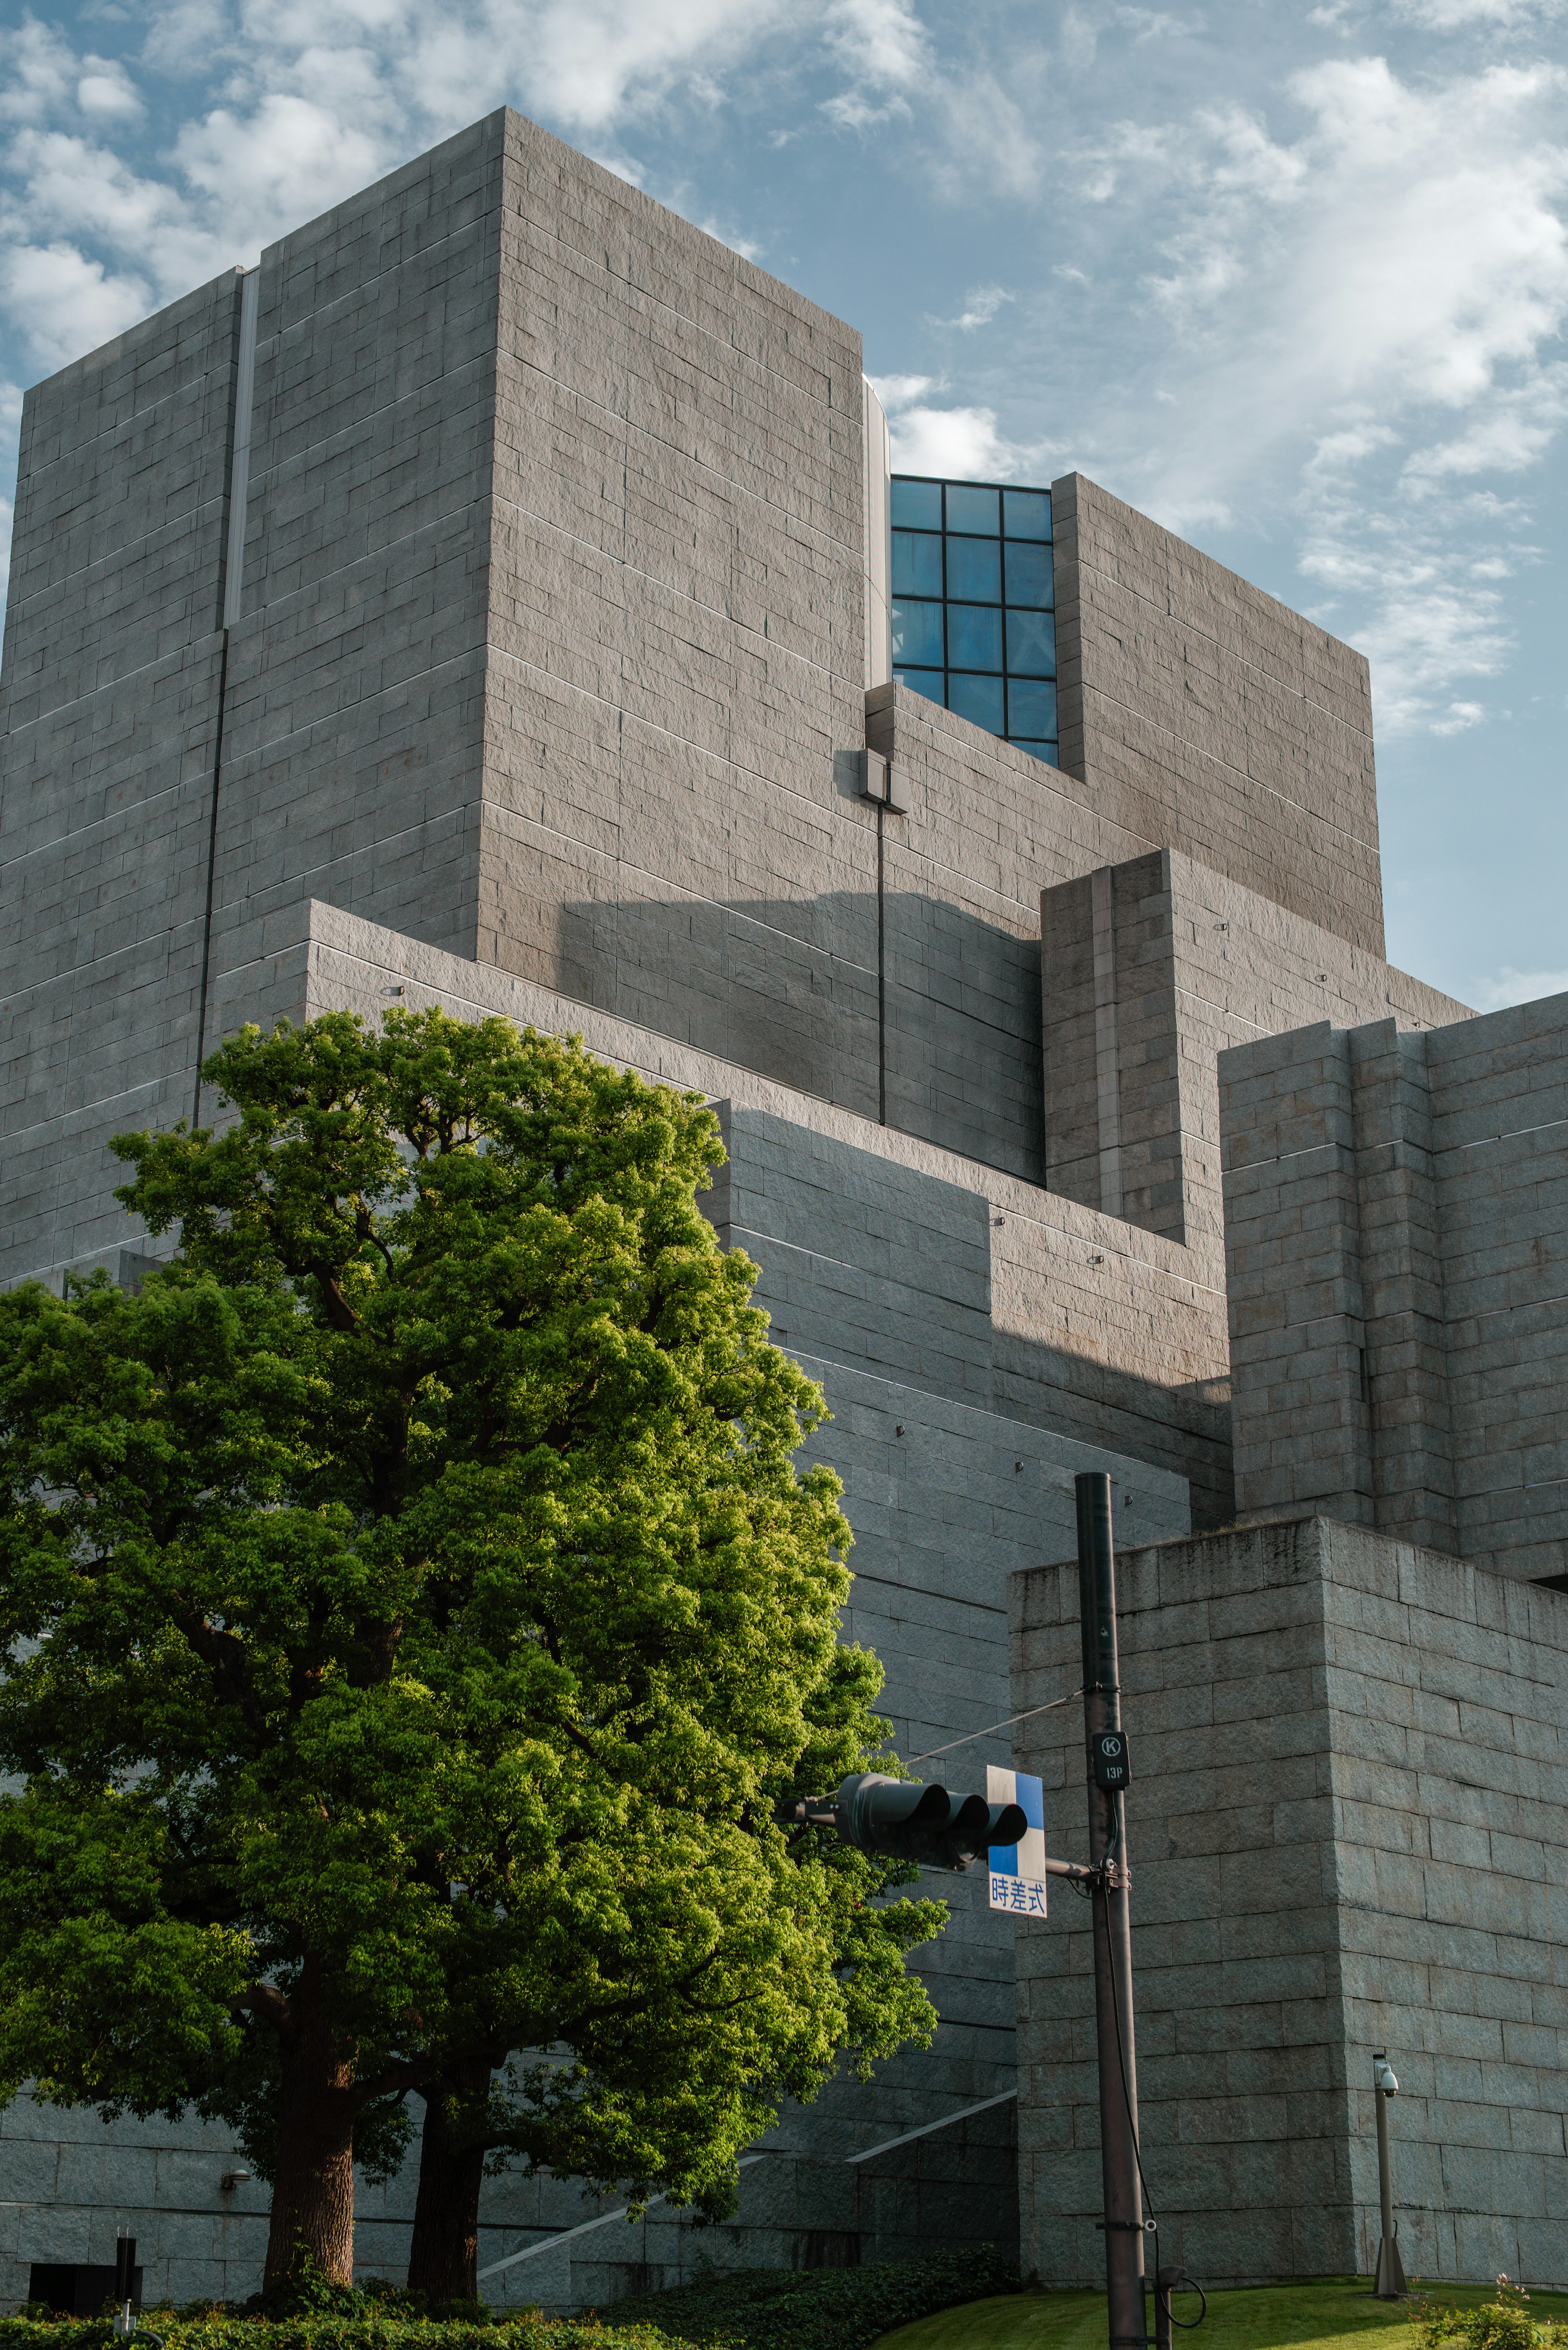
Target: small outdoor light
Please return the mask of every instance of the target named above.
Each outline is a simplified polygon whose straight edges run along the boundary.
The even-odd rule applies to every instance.
[[[1398,2084],[1384,2051],[1374,2054],[1375,2099],[1382,2234],[1377,2256],[1374,2289],[1375,2297],[1393,2300],[1406,2297],[1407,2286],[1397,2240],[1397,2224],[1394,2220],[1387,2108],[1389,2100],[1398,2093]]]
[[[246,2169],[234,2169],[222,2175],[220,2180],[220,2189],[223,2193],[230,2193],[240,2184],[248,2182],[253,2175]]]

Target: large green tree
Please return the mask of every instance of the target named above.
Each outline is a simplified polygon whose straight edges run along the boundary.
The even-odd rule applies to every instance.
[[[929,2031],[933,2017],[904,1953],[941,1924],[940,1905],[874,1899],[889,1877],[830,1838],[772,1825],[777,1798],[828,1784],[880,1743],[876,1659],[836,1639],[849,1537],[831,1471],[793,1460],[825,1409],[819,1390],[768,1340],[746,1258],[722,1251],[695,1202],[722,1149],[704,1106],[508,1023],[391,1012],[379,1031],[347,1014],[232,1039],[206,1066],[234,1114],[222,1130],[123,1137],[127,1205],[181,1241],[175,1262],[128,1297],[100,1278],[57,1298],[34,1286],[0,1297],[0,1767],[26,1783],[0,1800],[0,2092],[171,2114],[193,2099],[265,2135],[275,2184],[265,2282],[286,2285],[306,2254],[332,2279],[352,2272],[352,2150],[412,2093],[427,2113],[415,2273],[431,2292],[472,2290],[473,2216],[485,2147],[598,2182],[722,2198],[741,2147],[848,2054],[860,2064]]]

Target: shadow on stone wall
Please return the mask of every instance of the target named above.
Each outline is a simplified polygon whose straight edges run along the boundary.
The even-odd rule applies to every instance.
[[[718,902],[708,899],[569,901],[559,910],[556,969],[548,981],[566,993],[871,1118],[923,1139],[1039,1185],[1044,1182],[1039,943],[919,893],[888,892],[879,910],[876,892],[829,892],[811,899]]]

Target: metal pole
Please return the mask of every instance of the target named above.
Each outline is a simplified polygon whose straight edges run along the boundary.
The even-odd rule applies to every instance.
[[[135,2330],[131,2306],[137,2240],[123,2230],[117,2230],[114,2293],[116,2314],[113,2329],[116,2334],[129,2334]]]
[[[1093,1760],[1096,1735],[1123,1727],[1120,1719],[1110,1482],[1106,1474],[1093,1472],[1075,1476],[1088,1794],[1089,1863],[1105,1873],[1092,1902],[1107,2290],[1110,2350],[1145,2350],[1147,2333],[1143,2217],[1136,2147],[1137,2096],[1124,1796],[1096,1785]]]
[[[1374,2296],[1386,2299],[1401,2299],[1406,2296],[1407,2285],[1397,2245],[1393,2210],[1391,2163],[1387,2108],[1390,2091],[1384,2086],[1385,2076],[1392,2080],[1385,2051],[1374,2055],[1376,2121],[1379,2181],[1381,2235],[1374,2283]]]
[[[1172,2328],[1171,2298],[1173,2289],[1183,2274],[1177,2267],[1158,2267],[1156,2277],[1155,2300],[1156,2308],[1154,2342],[1156,2350],[1172,2350]]]

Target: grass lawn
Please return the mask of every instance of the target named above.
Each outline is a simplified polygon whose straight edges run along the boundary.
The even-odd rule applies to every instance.
[[[1177,2350],[1415,2350],[1407,2307],[1372,2299],[1369,2279],[1340,2279],[1212,2293],[1205,2324],[1191,2336],[1173,2335]],[[1106,2350],[1107,2328],[1103,2293],[1025,2293],[985,2299],[935,2314],[882,2336],[875,2350]],[[1443,2304],[1468,2307],[1494,2297],[1494,2282],[1432,2286],[1430,2298]],[[1530,2306],[1536,2316],[1568,2318],[1568,2294],[1532,2291]],[[1183,2293],[1175,2303],[1176,2316],[1189,2320],[1200,2306],[1196,2297]]]

